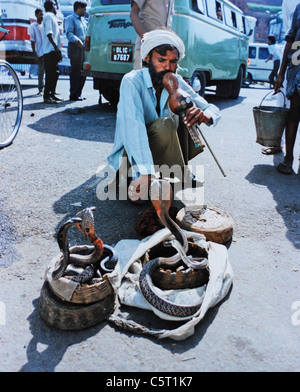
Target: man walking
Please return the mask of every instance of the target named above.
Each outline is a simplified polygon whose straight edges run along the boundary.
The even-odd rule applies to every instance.
[[[62,59],[61,49],[60,51],[61,44],[61,40],[59,28],[57,21],[56,15],[57,11],[54,2],[50,0],[48,0],[44,3],[44,7],[46,12],[43,23],[43,51],[44,55],[45,77],[44,102],[52,104],[56,104],[62,100],[55,96],[55,92],[59,74],[58,62]]]
[[[42,29],[42,25],[44,14],[42,9],[36,9],[35,11],[36,21],[30,25],[29,30],[31,45],[35,60],[38,66],[38,91],[37,95],[41,95],[44,87],[44,65],[43,50]]]
[[[81,97],[82,91],[86,78],[81,75],[81,71],[83,66],[84,58],[84,47],[87,25],[84,16],[86,12],[87,3],[79,1],[75,1],[74,6],[74,13],[66,18],[66,34],[68,41],[68,56],[70,59],[71,64],[70,81],[70,101],[80,101],[85,99]]]

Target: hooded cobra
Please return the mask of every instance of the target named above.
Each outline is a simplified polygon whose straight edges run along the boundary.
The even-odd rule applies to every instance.
[[[150,192],[150,198],[160,220],[171,232],[177,240],[168,242],[168,245],[174,246],[177,251],[175,255],[169,258],[159,257],[149,261],[144,267],[140,274],[139,281],[141,291],[145,298],[152,306],[166,314],[178,317],[186,317],[195,314],[200,308],[202,303],[202,299],[197,303],[193,305],[178,305],[160,297],[157,294],[151,278],[155,270],[161,267],[169,267],[176,268],[184,262],[188,266],[194,265],[192,268],[204,268],[207,264],[207,258],[192,259],[186,255],[188,248],[188,242],[186,236],[177,224],[170,218],[169,213],[172,197],[172,188],[168,181],[155,179],[151,181]]]
[[[89,207],[77,213],[76,216],[70,219],[62,225],[57,235],[58,244],[62,254],[60,264],[57,269],[53,271],[52,276],[55,281],[64,275],[69,264],[85,268],[84,272],[78,276],[70,279],[83,283],[92,278],[94,274],[94,269],[90,266],[95,266],[99,261],[99,266],[103,273],[111,272],[114,268],[118,260],[117,256],[112,247],[103,244],[102,240],[96,236],[94,225],[94,219],[93,212],[97,209],[94,207]],[[78,254],[74,253],[70,253],[68,237],[67,235],[69,228],[75,224],[79,231],[85,235],[90,242],[94,245],[94,249],[92,253],[87,255]]]

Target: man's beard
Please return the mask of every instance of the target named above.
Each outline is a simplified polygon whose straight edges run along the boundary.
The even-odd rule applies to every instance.
[[[148,64],[149,68],[149,72],[152,80],[153,86],[164,87],[163,82],[163,78],[166,73],[171,72],[172,72],[171,70],[167,70],[159,72],[156,72],[152,62],[152,59],[150,59]]]

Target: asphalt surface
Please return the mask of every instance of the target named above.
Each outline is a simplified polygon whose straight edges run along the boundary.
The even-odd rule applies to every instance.
[[[275,166],[283,159],[283,154],[268,156],[261,154],[261,146],[257,144],[252,110],[268,91],[263,85],[242,89],[239,100],[218,99],[211,91],[207,93],[206,99],[220,107],[223,117],[218,126],[204,133],[228,176],[223,177],[207,149],[192,161],[196,165],[204,165],[205,187],[205,204],[221,208],[234,218],[234,232],[232,241],[227,244],[230,262],[235,275],[232,288],[226,298],[209,312],[197,327],[193,336],[182,342],[155,339],[123,332],[104,322],[92,328],[80,331],[66,332],[51,328],[40,318],[38,305],[45,270],[51,259],[59,253],[55,235],[60,225],[84,207],[96,206],[95,224],[100,237],[107,244],[114,245],[122,239],[142,239],[134,228],[139,217],[150,205],[134,206],[124,200],[101,201],[97,198],[96,189],[98,181],[97,170],[104,164],[113,144],[116,110],[107,103],[98,106],[98,93],[92,89],[92,81],[87,81],[84,92],[87,99],[80,103],[67,101],[69,85],[67,77],[59,78],[58,91],[65,100],[57,106],[46,105],[36,95],[35,79],[29,81],[25,76],[22,80],[24,91],[24,113],[21,128],[14,143],[0,152],[0,371],[47,372],[83,371],[104,372],[169,372],[236,371],[283,372],[300,370],[300,290],[300,201],[299,136],[295,148],[294,175],[285,176],[277,172]],[[151,318],[147,311],[140,311],[140,318]],[[71,243],[83,240],[74,232]],[[272,98],[267,97],[268,104],[273,104]]]

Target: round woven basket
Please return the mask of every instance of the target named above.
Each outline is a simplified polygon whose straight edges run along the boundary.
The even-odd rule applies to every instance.
[[[196,270],[189,268],[185,270],[172,271],[160,268],[155,271],[152,277],[153,283],[155,286],[163,290],[178,289],[183,289],[194,288],[202,286],[208,283],[209,277],[209,271],[206,269]]]
[[[179,211],[176,217],[176,219],[180,227],[187,230],[196,232],[204,235],[207,241],[210,241],[222,244],[227,242],[232,239],[233,231],[233,220],[229,214],[215,207],[206,206],[196,211],[190,211],[186,212],[184,208]]]
[[[103,276],[103,281],[90,285],[84,284],[79,287],[75,290],[71,299],[71,303],[84,304],[88,304],[100,301],[109,296],[114,294],[113,289],[106,275]]]
[[[115,301],[114,295],[110,295],[99,301],[92,304],[84,305],[70,303],[62,300],[54,294],[48,282],[46,280],[42,287],[39,302],[39,312],[41,317],[49,326],[64,330],[79,330],[91,327],[108,318],[110,314],[114,311]]]
[[[90,284],[84,284],[78,285],[73,294],[69,302],[77,304],[91,304],[102,300],[111,295],[115,295],[114,291],[106,274],[105,274],[100,282],[89,285]],[[85,253],[94,249],[92,246],[86,245],[79,246],[75,246],[70,248],[70,253],[78,253],[76,254]],[[65,301],[67,300],[62,296],[60,291],[55,288],[55,285],[51,285],[51,282],[49,281],[52,290],[56,296]],[[59,254],[53,264],[57,266],[60,261],[60,256]],[[68,285],[70,281],[61,279],[61,285]]]
[[[163,290],[182,289],[194,288],[202,286],[208,283],[209,277],[209,271],[205,268],[197,270],[186,267],[182,264],[177,270],[173,270],[165,268],[160,268],[155,271],[152,276],[153,284],[157,287]],[[170,247],[166,247],[159,243],[157,246],[153,248],[144,256],[143,260],[141,260],[143,265],[149,260],[151,260],[157,257],[170,257],[174,255],[175,250]],[[189,241],[189,248],[187,254],[196,257],[207,257],[207,250],[194,243]]]

